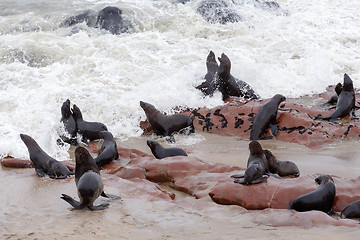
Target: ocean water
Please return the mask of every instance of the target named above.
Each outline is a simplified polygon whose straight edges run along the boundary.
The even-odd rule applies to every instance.
[[[289,97],[300,97],[307,94],[322,92],[327,86],[342,81],[345,72],[353,79],[355,87],[360,87],[360,25],[360,0],[325,0],[321,1],[299,0],[278,0],[282,10],[276,11],[255,7],[252,0],[229,1],[229,6],[243,18],[241,22],[225,24],[209,24],[196,11],[201,0],[191,0],[185,4],[178,4],[173,0],[137,0],[115,1],[80,0],[76,1],[54,0],[19,0],[11,1],[1,0],[0,7],[0,156],[28,157],[28,151],[18,135],[22,132],[33,137],[46,152],[60,160],[68,159],[68,145],[61,147],[56,144],[57,135],[62,131],[60,107],[67,98],[81,108],[85,120],[103,122],[116,138],[123,139],[142,135],[138,121],[147,119],[139,104],[140,100],[151,103],[163,112],[171,112],[173,107],[214,107],[223,104],[219,92],[211,98],[205,98],[194,87],[202,82],[206,69],[205,61],[210,49],[218,56],[225,52],[232,61],[232,74],[250,84],[259,95],[265,99],[279,93]],[[123,16],[131,25],[129,32],[113,36],[106,31],[87,27],[85,23],[70,27],[62,27],[61,22],[68,17],[90,9],[99,11],[106,6],[116,6],[123,10]]]

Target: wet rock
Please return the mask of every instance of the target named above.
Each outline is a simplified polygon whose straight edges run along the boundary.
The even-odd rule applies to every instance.
[[[33,163],[32,164],[31,160],[14,158],[13,158],[5,158],[0,160],[2,165],[9,168],[34,168]],[[68,167],[69,170],[72,171],[75,169],[75,163],[72,161],[62,161],[61,163]]]

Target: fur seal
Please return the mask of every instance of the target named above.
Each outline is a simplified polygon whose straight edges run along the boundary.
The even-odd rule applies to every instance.
[[[74,207],[74,209],[82,209],[86,207],[92,210],[101,210],[107,208],[109,205],[109,203],[104,203],[97,206],[93,206],[94,201],[101,195],[108,198],[119,199],[119,197],[112,195],[110,196],[104,193],[103,189],[104,187],[102,180],[100,176],[100,172],[94,160],[86,149],[82,147],[78,147],[75,151],[76,168],[75,169],[75,181],[80,202],[77,201],[64,193],[60,198],[64,200]]]
[[[268,150],[264,150],[264,153],[266,157],[268,164],[269,168],[269,172],[274,174],[278,174],[280,177],[292,175],[296,177],[300,176],[300,172],[297,166],[294,162],[288,161],[281,161],[277,160],[275,156]]]
[[[341,217],[344,218],[360,218],[360,200],[356,200],[358,201],[353,202],[346,207],[341,213]]]
[[[163,136],[170,136],[174,133],[179,131],[185,128],[190,127],[190,132],[193,133],[194,131],[193,121],[190,117],[186,115],[181,113],[170,115],[165,115],[159,111],[152,105],[146,102],[140,101],[140,105],[144,111],[148,120],[156,135]]]
[[[328,105],[332,105],[337,104],[338,98],[341,93],[343,87],[341,83],[338,83],[335,87],[335,94],[324,104],[321,105],[323,106]]]
[[[349,114],[354,110],[355,106],[355,94],[353,86],[353,82],[349,76],[345,73],[344,76],[343,88],[342,89],[338,99],[335,111],[328,117],[324,117],[320,115],[316,116],[315,119],[320,119],[333,121],[339,118],[341,118]]]
[[[94,140],[102,138],[100,131],[106,131],[108,130],[106,126],[102,123],[98,122],[88,122],[83,120],[82,114],[79,108],[74,104],[72,109],[73,111],[73,116],[76,122],[79,134],[82,134],[82,141],[86,143],[88,139],[89,140]]]
[[[151,140],[147,140],[147,144],[151,150],[154,156],[158,159],[175,156],[188,156],[184,150],[180,148],[172,147],[174,148],[165,148],[161,146],[158,142]]]
[[[205,95],[208,96],[212,96],[215,91],[217,88],[217,77],[218,63],[217,63],[215,55],[213,51],[210,51],[210,52],[207,57],[206,64],[207,68],[207,72],[204,78],[206,80],[195,88],[199,90]]]
[[[255,141],[251,141],[249,145],[250,153],[248,160],[247,167],[247,168],[244,175],[240,174],[241,175],[233,175],[230,177],[237,178],[245,178],[242,180],[238,179],[234,181],[235,183],[246,184],[246,185],[253,184],[261,183],[261,182],[269,177],[269,173],[267,160],[263,150],[259,142]]]
[[[307,211],[316,210],[322,211],[326,213],[332,213],[332,207],[334,200],[336,192],[335,186],[332,178],[328,175],[321,175],[314,180],[318,183],[319,187],[313,191],[299,197],[293,201],[290,201],[289,208],[301,212]]]
[[[20,134],[20,137],[27,147],[29,152],[30,158],[35,168],[35,172],[41,177],[45,177],[47,174],[50,178],[63,179],[75,173],[72,172],[64,165],[50,156],[42,150],[35,140],[29,136],[24,134]]]
[[[245,82],[238,79],[232,76],[230,72],[231,68],[231,63],[229,58],[223,53],[222,53],[221,57],[218,58],[220,65],[218,69],[218,81],[219,89],[222,94],[223,98],[223,101],[227,100],[230,96],[242,97],[250,99],[258,99],[259,97],[251,87],[250,85]]]
[[[75,146],[79,145],[77,143],[76,137],[77,133],[77,127],[76,122],[71,111],[70,106],[70,101],[68,98],[63,104],[61,108],[61,111],[62,117],[60,121],[62,122],[64,126],[66,131],[70,136],[70,138],[65,136],[61,136],[61,139],[65,142]]]
[[[98,155],[95,159],[96,165],[100,168],[105,165],[109,163],[113,160],[115,160],[119,158],[119,156],[117,150],[117,146],[116,142],[113,137],[113,136],[110,132],[106,131],[101,131],[101,135],[104,140],[102,146]]]
[[[276,94],[276,95],[272,97],[272,99],[263,105],[259,110],[254,119],[254,123],[250,134],[250,139],[252,140],[256,140],[261,139],[261,137],[267,128],[270,126],[272,132],[274,136],[276,136],[278,131],[278,128],[276,124],[276,120],[278,109],[279,104],[287,99],[284,96],[280,94]]]

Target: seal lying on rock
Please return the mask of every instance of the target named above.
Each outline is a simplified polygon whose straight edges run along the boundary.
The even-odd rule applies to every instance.
[[[353,202],[346,207],[341,213],[341,217],[344,218],[360,218],[360,200],[356,200],[358,201]]]
[[[158,142],[151,140],[147,140],[147,144],[151,150],[154,156],[158,159],[175,156],[188,156],[184,150],[180,148],[174,148],[176,147],[170,148],[165,148],[161,146]]]
[[[266,157],[268,164],[269,168],[269,172],[274,174],[278,174],[280,177],[293,175],[293,176],[297,177],[300,176],[300,172],[297,166],[294,162],[288,161],[281,161],[277,160],[275,156],[268,150],[264,150],[264,153]]]
[[[207,57],[206,64],[207,68],[207,72],[204,78],[206,80],[195,88],[198,89],[206,96],[212,96],[218,86],[217,82],[217,78],[218,64],[216,60],[215,55],[211,50]]]
[[[61,108],[61,111],[62,117],[60,121],[62,122],[64,126],[66,131],[70,136],[70,138],[65,136],[61,136],[61,139],[65,142],[75,146],[79,145],[78,144],[76,139],[77,131],[77,127],[76,122],[71,111],[70,106],[70,101],[68,98],[63,104]]]
[[[120,197],[105,194],[103,190],[104,186],[101,179],[99,170],[94,160],[86,149],[82,147],[78,147],[75,151],[76,166],[75,171],[75,182],[77,187],[78,193],[80,199],[80,203],[64,193],[60,198],[66,201],[76,209],[82,209],[86,207],[92,210],[101,210],[106,208],[110,205],[107,203],[101,204],[97,206],[93,205],[94,201],[101,195],[101,196],[113,199],[120,199]]]
[[[332,178],[328,175],[321,175],[314,180],[318,183],[319,187],[313,191],[299,197],[293,201],[290,201],[289,205],[289,209],[293,209],[297,211],[302,212],[314,210],[318,210],[327,213],[332,213],[332,207],[334,200],[336,192],[335,186]]]
[[[115,160],[119,158],[119,156],[117,150],[117,146],[116,142],[113,137],[113,136],[110,132],[106,131],[103,131],[100,133],[104,141],[98,155],[95,159],[96,165],[100,168],[105,165],[109,163],[113,160]]]
[[[27,147],[29,152],[30,158],[35,168],[35,172],[41,177],[45,177],[47,174],[50,178],[63,179],[73,174],[67,167],[60,162],[51,157],[46,153],[42,150],[35,140],[29,136],[24,134],[20,134],[20,137]]]

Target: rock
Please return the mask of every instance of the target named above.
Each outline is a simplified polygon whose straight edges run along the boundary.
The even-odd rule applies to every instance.
[[[5,159],[1,159],[1,164],[6,167],[11,168],[34,168],[33,163],[29,160],[14,158],[3,158]],[[60,162],[67,166],[70,171],[74,171],[75,167],[75,163],[72,161],[64,161]]]

